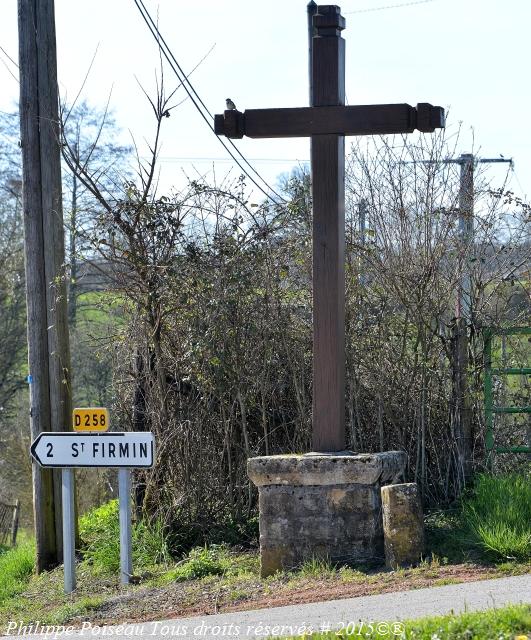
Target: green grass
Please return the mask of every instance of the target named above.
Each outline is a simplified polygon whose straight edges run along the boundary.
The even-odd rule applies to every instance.
[[[339,568],[326,559],[317,558],[313,558],[304,563],[297,572],[300,577],[310,577],[323,578],[333,576],[337,574],[339,570]]]
[[[338,638],[364,638],[368,640],[514,640],[531,632],[531,607],[527,605],[520,605],[486,611],[426,618],[398,623],[354,623],[351,628],[341,632],[318,633],[304,636],[313,640],[338,640]]]
[[[104,325],[111,321],[119,324],[123,324],[123,305],[127,302],[118,294],[107,291],[82,292],[78,297],[78,321],[81,323],[89,323],[93,327],[94,323],[98,323]]]
[[[465,534],[469,541],[481,549],[485,556],[497,561],[511,560],[526,561],[531,559],[531,479],[523,475],[512,474],[501,476],[478,475],[472,493],[462,501],[462,515]]]
[[[4,604],[7,600],[19,594],[26,588],[33,573],[35,565],[35,551],[34,544],[30,541],[24,540],[18,546],[6,550],[5,546],[0,554],[0,606]]]
[[[90,511],[79,519],[79,529],[83,547],[81,551],[84,561],[92,566],[95,573],[117,573],[120,567],[119,526],[119,511],[118,500],[111,500],[103,505]],[[141,571],[154,565],[170,561],[164,528],[160,521],[155,520],[150,523],[142,521],[133,525],[132,532],[132,549],[133,565],[136,571]]]
[[[444,564],[448,562],[457,563],[465,561],[495,563],[501,566],[505,563],[514,568],[514,563],[528,563],[531,559],[531,480],[528,475],[520,474],[491,475],[481,474],[476,477],[474,484],[456,507],[448,511],[433,511],[427,514],[425,521],[428,549],[439,556]]]
[[[97,597],[85,596],[75,601],[64,603],[52,612],[49,613],[45,619],[45,623],[49,625],[61,625],[67,620],[71,620],[75,618],[80,618],[85,617],[92,611],[96,610],[104,601],[104,597]]]
[[[245,554],[236,554],[230,551],[229,546],[221,544],[194,548],[176,566],[155,579],[154,583],[158,585],[167,584],[171,582],[181,582],[197,579],[207,579],[217,576],[221,576],[230,582],[230,578],[256,578],[259,573],[259,559],[257,555]]]
[[[218,576],[224,575],[230,568],[230,557],[225,548],[214,545],[210,547],[199,547],[191,550],[186,559],[182,564],[173,570],[173,581],[179,581],[204,578],[211,575]]]

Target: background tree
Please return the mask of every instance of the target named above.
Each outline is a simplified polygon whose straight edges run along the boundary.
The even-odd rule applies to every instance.
[[[92,106],[84,100],[70,107],[64,106],[62,111],[64,146],[68,148],[68,153],[74,163],[90,176],[101,192],[108,198],[121,190],[131,171],[130,166],[132,148],[120,143],[121,132],[118,126],[113,112]],[[85,261],[85,271],[97,271],[97,266],[90,267],[91,255],[86,253],[89,246],[84,237],[89,231],[101,206],[79,178],[77,173],[71,169],[67,161],[64,166],[63,191],[65,218],[68,231],[67,253],[69,266],[68,299],[68,313],[70,326],[75,327],[77,314],[80,272],[79,274],[80,261]]]
[[[20,391],[26,388],[26,319],[21,199],[20,167],[18,140],[18,121],[16,115],[1,112],[0,117],[0,481],[2,494],[9,500],[15,500],[24,490],[24,481],[31,470],[24,448],[28,438],[19,421],[22,416],[27,431],[28,404],[21,401]]]

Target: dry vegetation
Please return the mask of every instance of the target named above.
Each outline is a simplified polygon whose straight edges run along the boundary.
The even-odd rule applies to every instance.
[[[80,127],[65,127],[64,156],[78,194],[69,232],[74,237],[70,259],[87,263],[100,277],[97,293],[71,292],[80,308],[73,314],[74,395],[89,402],[110,404],[115,429],[153,430],[157,440],[157,464],[152,471],[136,473],[137,511],[159,516],[168,527],[174,549],[187,548],[203,539],[243,540],[255,534],[256,495],[245,474],[248,456],[308,450],[311,415],[311,206],[308,175],[302,169],[283,181],[282,190],[286,202],[251,204],[245,180],[215,182],[191,181],[186,189],[165,195],[156,193],[156,154],[168,102],[161,97],[153,103],[156,128],[151,162],[139,164],[137,179],[121,179],[105,154],[80,153]],[[485,465],[482,393],[482,326],[529,324],[529,208],[504,188],[495,191],[478,176],[475,194],[475,243],[466,247],[457,233],[457,167],[441,162],[455,153],[442,134],[433,137],[387,138],[353,146],[348,155],[347,197],[347,416],[349,447],[359,451],[402,449],[408,451],[407,479],[419,482],[426,505],[449,504],[460,494],[465,482],[455,376],[456,346],[455,292],[462,269],[470,270],[474,313],[467,326],[474,465],[477,470]],[[26,422],[24,400],[12,394],[3,401],[1,457],[16,456],[17,465],[0,471],[14,489],[27,485],[26,436],[13,437]],[[11,259],[5,248],[18,247],[18,268],[6,270],[11,280],[2,286],[2,344],[14,349],[15,361],[3,358],[0,376],[24,379],[23,355],[3,319],[17,317],[17,335],[24,336],[24,314],[9,291],[15,273],[21,275],[20,235],[1,244],[2,260]],[[2,199],[2,220],[16,219],[16,192]],[[100,474],[94,501],[109,493],[109,478]],[[365,201],[365,229],[360,229],[360,202]],[[431,158],[430,165],[414,162]],[[95,149],[104,137],[99,132]]]

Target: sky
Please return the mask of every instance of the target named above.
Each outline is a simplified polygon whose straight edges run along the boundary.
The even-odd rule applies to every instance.
[[[521,197],[531,193],[531,133],[529,126],[531,87],[528,80],[530,5],[529,0],[411,0],[406,6],[381,8],[409,2],[405,0],[344,0],[340,6],[346,19],[346,92],[348,104],[407,103],[429,102],[449,109],[448,126],[451,133],[461,127],[457,153],[475,152],[479,157],[512,157],[515,165],[508,187]],[[188,72],[210,51],[190,79],[211,113],[222,113],[227,96],[232,98],[238,109],[306,106],[308,101],[306,0],[288,0],[267,3],[255,0],[144,0],[181,67]],[[62,99],[73,100],[79,93],[94,106],[103,108],[109,99],[126,141],[134,137],[142,155],[154,131],[154,119],[139,83],[152,95],[159,66],[158,48],[132,0],[55,0],[59,82]],[[185,101],[163,122],[160,189],[183,184],[184,177],[238,175],[227,154],[189,100]],[[305,138],[284,140],[238,140],[238,147],[270,184],[275,184],[280,174],[309,159],[309,141]],[[18,98],[17,68],[7,58],[18,59],[17,0],[0,0],[0,110],[12,110]],[[501,184],[508,165],[490,165],[487,174],[494,184]],[[164,80],[170,89],[179,84],[167,67]],[[186,97],[181,88],[175,96],[177,102]],[[83,82],[94,57],[87,81]]]

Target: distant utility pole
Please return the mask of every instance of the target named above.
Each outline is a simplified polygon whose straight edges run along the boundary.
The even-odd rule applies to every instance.
[[[455,337],[456,351],[454,363],[454,394],[456,405],[456,422],[459,459],[465,482],[472,475],[473,433],[472,420],[468,387],[468,327],[473,320],[471,281],[469,265],[470,251],[474,244],[474,170],[476,164],[491,163],[512,163],[512,159],[500,158],[477,158],[472,154],[461,154],[458,158],[442,160],[441,164],[458,164],[460,168],[460,177],[458,219],[459,241],[460,249],[459,253],[458,278],[456,301],[456,330]],[[436,159],[415,161],[425,164],[438,163]]]
[[[457,417],[457,436],[460,441],[459,452],[460,465],[463,471],[465,481],[471,477],[473,464],[473,442],[474,438],[468,384],[468,367],[469,363],[468,350],[468,327],[473,321],[471,278],[469,265],[470,251],[474,244],[474,170],[476,164],[489,163],[512,163],[512,159],[498,158],[477,158],[472,154],[463,154],[458,158],[443,161],[447,163],[458,163],[460,168],[459,209],[459,277],[456,304],[456,355],[454,364],[455,370],[454,380]]]
[[[359,265],[359,270],[358,281],[360,285],[366,284],[367,279],[364,273],[366,236],[366,228],[368,205],[368,201],[363,198],[359,200],[358,207],[359,230],[361,250],[358,263]]]
[[[21,141],[23,165],[23,190],[28,350],[30,394],[30,423],[33,440],[41,431],[64,431],[69,429],[71,417],[70,361],[64,271],[64,238],[61,185],[60,145],[54,5],[54,0],[18,0]],[[41,572],[62,562],[61,495],[60,473],[42,469],[33,463],[34,518],[37,552],[37,571]]]

